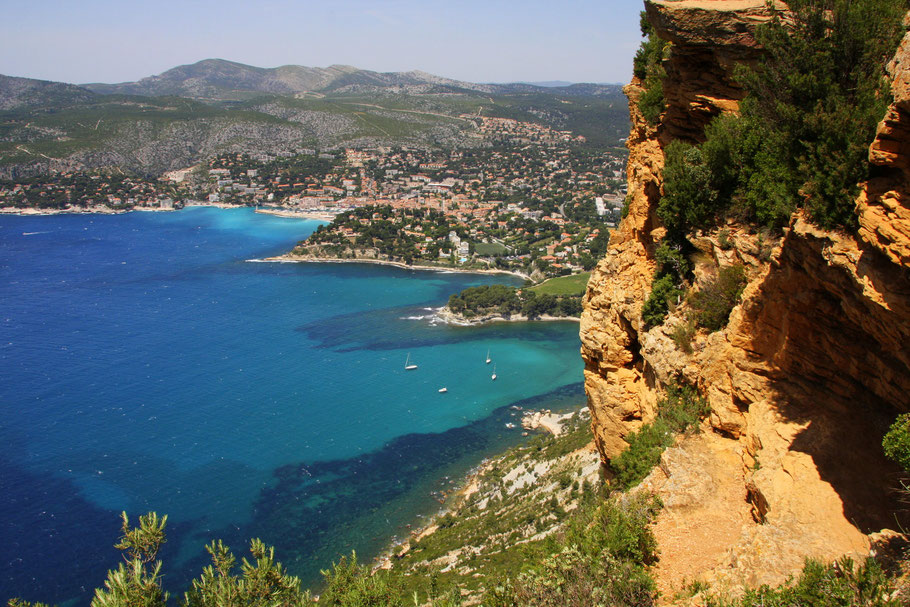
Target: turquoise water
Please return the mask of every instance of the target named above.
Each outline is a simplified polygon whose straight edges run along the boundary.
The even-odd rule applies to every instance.
[[[352,550],[371,555],[437,505],[431,494],[485,454],[517,440],[519,431],[504,428],[515,412],[507,406],[527,398],[540,407],[580,401],[581,370],[576,325],[569,323],[516,324],[469,328],[435,324],[430,310],[466,286],[515,280],[508,277],[415,271],[364,264],[275,264],[244,261],[280,253],[315,229],[317,223],[255,214],[248,210],[188,209],[174,213],[135,213],[111,216],[0,217],[0,531],[0,598],[85,602],[118,558],[114,548],[121,509],[135,515],[151,510],[169,514],[168,542],[163,556],[174,590],[202,567],[202,544],[218,536],[240,549],[255,535],[277,546],[279,558],[309,583],[338,555]],[[488,348],[496,365],[497,381],[484,361]],[[418,370],[404,370],[408,354]]]

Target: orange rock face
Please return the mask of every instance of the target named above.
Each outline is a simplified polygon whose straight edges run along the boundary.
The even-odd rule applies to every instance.
[[[664,325],[643,332],[640,315],[654,272],[653,251],[664,232],[654,212],[660,195],[664,145],[678,137],[699,141],[705,124],[718,113],[735,110],[740,94],[730,78],[733,63],[754,60],[759,50],[749,29],[767,19],[764,0],[646,2],[647,13],[660,35],[672,41],[665,84],[668,107],[659,125],[649,126],[637,110],[638,82],[627,86],[633,125],[628,144],[629,213],[611,237],[609,250],[590,277],[580,328],[586,387],[596,443],[605,462],[626,449],[626,437],[654,417],[664,385],[675,379],[696,386],[713,409],[701,435],[680,439],[644,484],[662,497],[666,505],[654,529],[662,552],[657,570],[659,587],[669,596],[694,580],[709,581],[718,591],[740,592],[743,584],[779,583],[800,569],[806,556],[830,560],[845,554],[864,556],[872,546],[871,535],[887,527],[910,526],[896,495],[898,469],[881,455],[881,437],[898,412],[910,410],[910,256],[910,116],[910,41],[906,40],[891,67],[895,100],[870,149],[870,158],[881,170],[864,188],[857,205],[861,228],[858,236],[819,230],[797,213],[782,237],[771,240],[737,224],[726,225],[723,246],[718,231],[689,236],[700,253],[695,259],[697,276],[734,263],[745,265],[749,283],[725,330],[696,335],[691,354],[677,348],[670,335],[682,316],[672,312]]]
[[[882,252],[893,262],[906,268],[910,267],[910,201],[908,197],[910,173],[910,98],[910,32],[903,40],[894,59],[888,66],[892,79],[892,92],[894,99],[885,117],[878,126],[876,138],[870,148],[869,158],[871,163],[879,168],[878,175],[867,183],[857,203],[860,226],[860,236],[867,242]]]

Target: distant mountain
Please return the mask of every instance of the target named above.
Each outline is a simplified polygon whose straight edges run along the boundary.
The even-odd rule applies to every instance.
[[[135,82],[113,84],[91,83],[82,86],[98,94],[121,94],[151,96],[178,96],[204,100],[244,100],[263,94],[298,96],[305,94],[390,92],[400,94],[466,93],[501,94],[564,91],[568,94],[577,94],[573,87],[586,86],[585,95],[612,94],[620,88],[615,85],[579,85],[566,82],[495,84],[478,84],[450,79],[419,71],[381,73],[344,65],[334,65],[324,68],[287,65],[275,68],[262,68],[220,59],[208,59],[192,64],[175,67],[158,75],[147,77]]]
[[[451,80],[418,71],[394,73],[380,73],[343,65],[334,65],[324,68],[287,65],[275,68],[262,68],[220,59],[207,59],[193,64],[175,67],[160,74],[132,82],[113,84],[90,83],[83,86],[89,90],[103,94],[123,94],[153,96],[180,96],[201,99],[240,99],[263,93],[282,95],[319,92],[333,92],[346,89],[355,92],[365,89],[407,87],[447,87],[493,93],[494,87]]]
[[[95,93],[76,85],[0,75],[0,110],[8,110],[22,107],[69,106],[90,101],[96,97]]]
[[[528,84],[534,86],[549,88],[556,87],[565,87],[570,86],[575,83],[567,81],[539,81],[537,82],[523,82],[520,84]]]
[[[408,146],[439,149],[491,145],[476,133],[475,121],[464,115],[506,118],[537,123],[585,137],[590,147],[616,147],[629,130],[627,102],[618,85],[573,84],[565,87],[542,87],[530,84],[472,84],[421,72],[379,73],[348,66],[261,68],[215,59],[178,67],[134,83],[77,85],[0,76],[0,178],[109,167],[150,175],[191,165],[224,151],[277,154],[303,149],[335,150],[347,147]]]

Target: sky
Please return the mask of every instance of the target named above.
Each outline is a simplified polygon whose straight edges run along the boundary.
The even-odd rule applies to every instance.
[[[294,64],[315,67],[344,64],[381,72],[419,70],[445,77],[474,82],[552,81],[626,83],[631,77],[631,60],[640,41],[638,22],[643,0],[261,0],[247,3],[239,0],[134,2],[130,0],[0,0],[0,74],[74,83],[133,81],[206,58],[220,58],[260,67]]]

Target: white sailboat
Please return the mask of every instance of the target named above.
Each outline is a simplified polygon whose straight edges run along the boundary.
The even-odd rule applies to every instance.
[[[407,370],[412,370],[417,369],[417,365],[412,363],[410,363],[410,354],[408,353],[405,366],[404,369]]]
[[[496,366],[494,363],[493,372],[491,378],[491,379],[495,381],[497,377],[496,370]]]
[[[490,354],[490,352],[489,348],[487,354],[485,363],[488,364],[491,362]]]

